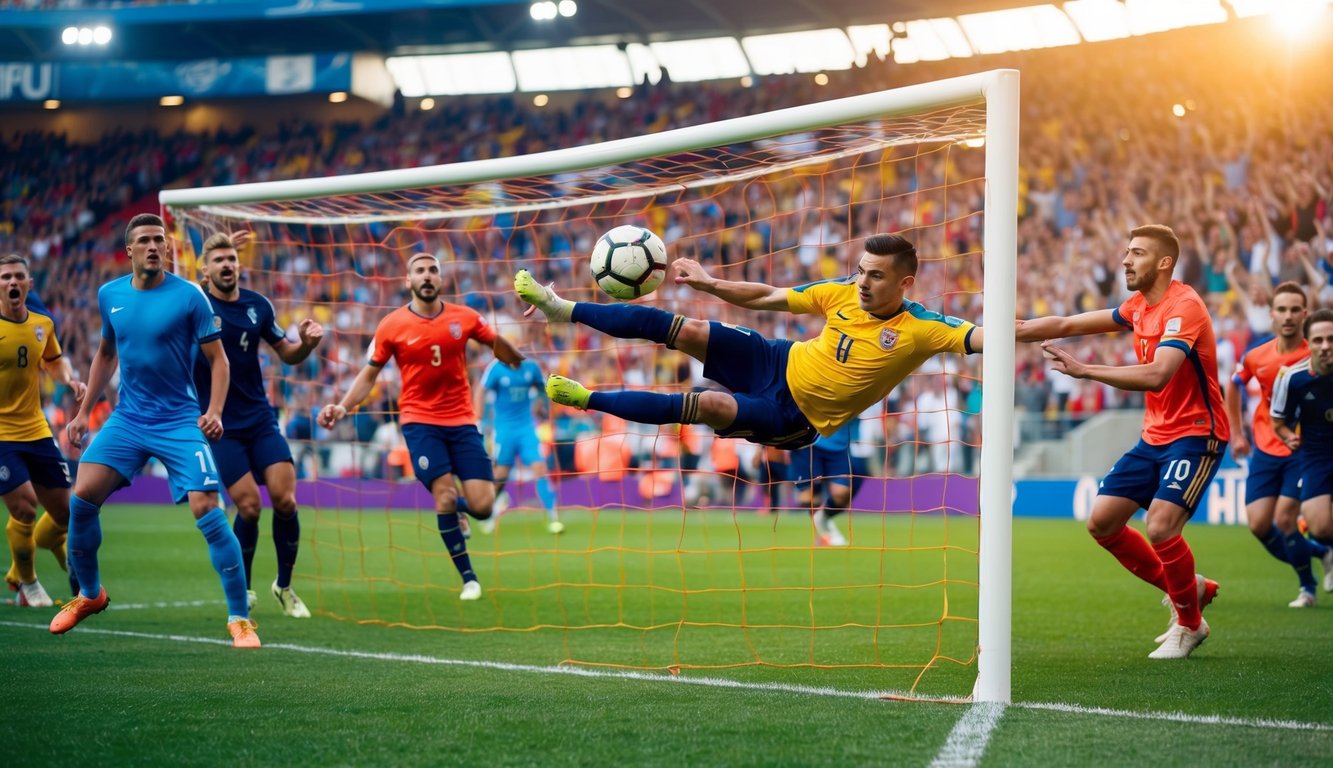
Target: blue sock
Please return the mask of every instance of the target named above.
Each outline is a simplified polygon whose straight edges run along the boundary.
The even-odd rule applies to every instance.
[[[1273,526],[1268,529],[1266,534],[1259,538],[1260,542],[1271,555],[1280,561],[1285,562],[1290,562],[1288,559],[1288,551],[1284,535],[1277,527]]]
[[[1322,558],[1326,556],[1330,548],[1317,540],[1307,537],[1310,553],[1313,558]]]
[[[555,512],[556,500],[556,495],[549,481],[548,477],[542,476],[537,478],[535,484],[536,490],[544,510],[546,511],[549,517],[553,517]]]
[[[77,580],[80,594],[88,598],[97,598],[101,589],[97,553],[102,541],[102,531],[100,525],[100,508],[72,494],[69,503],[70,516],[67,543],[67,564]]]
[[[1312,572],[1310,550],[1307,539],[1298,531],[1294,531],[1284,537],[1288,560],[1296,572],[1302,589],[1313,593],[1316,587],[1316,583]]]
[[[300,527],[298,515],[295,511],[289,516],[283,516],[275,510],[272,521],[272,532],[277,558],[277,573],[276,582],[279,588],[290,588],[293,569],[296,562],[299,549]]]
[[[196,522],[196,526],[204,536],[208,544],[211,561],[221,580],[228,607],[229,616],[246,618],[249,614],[246,591],[245,574],[240,546],[223,510],[214,508]]]
[[[464,583],[477,580],[472,568],[460,526],[457,513],[452,512],[444,514],[437,514],[437,524],[439,533],[446,548],[453,558],[454,563]]]
[[[651,307],[626,304],[601,304],[577,302],[574,307],[571,316],[572,320],[618,338],[633,339],[639,338],[658,343],[669,343],[684,322],[676,322],[677,316],[662,310]]]
[[[245,577],[245,585],[248,590],[251,586],[252,564],[257,546],[259,534],[258,521],[249,519],[238,513],[235,518],[233,525],[234,534],[239,544]]]
[[[615,392],[591,392],[588,404],[589,409],[612,414],[631,422],[646,424],[671,424],[682,423],[682,412],[686,395],[682,394],[667,394],[639,391],[619,391]]]
[[[459,514],[463,514],[475,517],[462,494],[456,495],[456,509]]]

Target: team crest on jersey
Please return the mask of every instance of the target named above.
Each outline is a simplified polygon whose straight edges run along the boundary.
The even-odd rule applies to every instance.
[[[428,469],[429,465],[429,460],[425,455],[418,457],[418,464],[420,469],[424,470]]]
[[[449,325],[449,332],[454,339],[461,339],[462,331],[461,323],[457,322],[451,322]]]
[[[213,319],[213,323],[215,330],[222,330],[222,319],[219,315],[214,315]]]
[[[1136,310],[1133,315],[1132,322],[1137,323],[1141,318],[1141,311]]]
[[[0,465],[0,482],[5,482],[9,480],[10,476],[10,471],[9,467],[4,465]]]
[[[894,330],[889,328],[885,328],[881,330],[879,341],[882,350],[889,351],[894,348],[899,338],[899,334]]]
[[[246,313],[253,326],[258,324],[258,316],[256,311],[254,307],[248,307]]]
[[[34,328],[36,341],[39,343],[43,342],[44,330],[41,326],[37,326]]]

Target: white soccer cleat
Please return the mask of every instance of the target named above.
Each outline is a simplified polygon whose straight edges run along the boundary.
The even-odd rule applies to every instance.
[[[1308,591],[1305,589],[1301,589],[1296,599],[1287,604],[1289,608],[1313,608],[1316,604],[1316,594],[1312,591]]]
[[[1215,598],[1219,590],[1219,583],[1205,578],[1200,574],[1196,574],[1196,586],[1198,591],[1199,609],[1201,613]],[[1177,610],[1169,596],[1164,595],[1161,601],[1169,610],[1171,615],[1166,630],[1154,638],[1154,642],[1160,644],[1165,641],[1172,628],[1177,623],[1178,617]]]
[[[820,546],[844,547],[848,545],[848,541],[833,520],[828,517],[822,507],[813,513],[813,523],[817,532],[816,543]]]
[[[27,583],[19,583],[17,593],[17,605],[24,607],[42,608],[54,606],[53,601],[38,580]]]
[[[1324,569],[1324,577],[1322,583],[1323,588],[1325,592],[1333,592],[1333,548],[1329,548],[1326,552],[1320,559]]]
[[[549,322],[570,322],[575,302],[557,297],[551,285],[543,286],[526,270],[520,270],[514,277],[514,287],[519,298],[544,314]],[[524,312],[525,316],[531,314],[532,308]]]
[[[478,528],[481,533],[485,535],[490,535],[494,533],[497,526],[496,517],[494,514],[492,517],[478,521]]]
[[[1148,655],[1150,659],[1185,659],[1200,645],[1207,639],[1210,633],[1210,628],[1206,621],[1201,618],[1201,622],[1197,630],[1191,630],[1180,624],[1174,624],[1166,634],[1166,638],[1156,650]]]
[[[257,593],[253,590],[247,590],[246,595],[248,610],[253,611],[257,603]]]
[[[459,597],[460,601],[474,601],[480,599],[482,592],[481,584],[476,580],[466,582],[462,588]]]
[[[492,519],[497,518],[505,513],[509,509],[511,501],[510,497],[507,491],[501,491],[495,498],[492,510],[493,512]]]
[[[310,618],[311,614],[308,608],[296,593],[290,587],[280,588],[276,580],[272,585],[272,594],[279,603],[284,614],[293,618]]]
[[[464,512],[458,512],[459,526],[464,540],[470,540],[472,534],[471,530],[470,521]]]
[[[563,533],[565,529],[565,525],[561,521],[553,519],[548,522],[547,527],[548,532],[555,535],[558,535]]]

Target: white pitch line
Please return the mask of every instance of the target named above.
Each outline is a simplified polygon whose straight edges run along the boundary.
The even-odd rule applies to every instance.
[[[225,605],[225,601],[217,600],[193,600],[189,601],[163,601],[147,603],[118,603],[112,602],[107,606],[107,610],[135,610],[163,608],[202,607],[220,605]]]
[[[506,671],[598,678],[635,680],[772,692],[780,692],[868,700],[894,699],[912,701],[913,694],[894,691],[853,691],[823,687],[776,683],[756,683],[709,677],[679,677],[666,674],[631,671],[612,671],[572,666],[548,666],[459,659],[380,652],[342,650],[281,643],[265,643],[262,648],[323,656],[433,665],[492,669]],[[1027,702],[1010,704],[1011,707],[1110,717],[1282,730],[1333,732],[1333,723],[1326,723],[1271,719],[1121,710],[1060,703]],[[230,646],[230,640],[180,635],[168,635],[86,627],[76,630],[80,634],[95,634],[153,640]],[[0,620],[0,626],[48,631],[48,625]],[[928,704],[939,699],[922,699]]]
[[[930,764],[930,768],[973,768],[978,765],[984,753],[990,738],[1005,711],[1005,705],[997,702],[981,702],[972,705],[956,724],[949,734],[943,747]]]

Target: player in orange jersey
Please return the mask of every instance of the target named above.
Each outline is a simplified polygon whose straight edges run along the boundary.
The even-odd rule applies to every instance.
[[[458,512],[464,511],[481,520],[491,517],[494,498],[492,465],[476,423],[466,366],[466,348],[469,338],[491,347],[499,361],[515,367],[525,359],[508,341],[498,335],[480,314],[465,306],[445,302],[439,297],[442,280],[440,263],[432,254],[418,253],[409,258],[407,284],[413,299],[384,318],[377,328],[368,355],[368,361],[341,400],[320,410],[319,423],[328,429],[368,397],[379,374],[391,358],[396,360],[401,371],[400,421],[416,475],[434,498],[439,532],[464,582],[460,600],[477,600],[482,590],[470,563]],[[463,503],[459,501],[455,477],[462,481]]]
[[[1017,341],[1040,341],[1055,370],[1071,376],[1100,382],[1123,389],[1147,393],[1142,440],[1114,465],[1102,481],[1087,527],[1092,536],[1132,573],[1166,593],[1173,619],[1149,659],[1185,658],[1208,637],[1209,629],[1200,612],[1215,596],[1218,584],[1195,573],[1194,556],[1181,534],[1214,476],[1230,433],[1217,377],[1216,342],[1206,304],[1193,289],[1171,278],[1179,256],[1179,243],[1172,229],[1159,224],[1133,228],[1123,259],[1127,289],[1136,292],[1116,309],[1099,310],[1068,317],[1046,317],[1018,323]],[[1112,366],[1087,364],[1048,341],[1062,337],[1119,331],[1132,327],[1138,365]],[[1147,508],[1147,539],[1127,524],[1140,507]]]
[[[1276,337],[1247,351],[1239,363],[1226,393],[1226,407],[1232,430],[1231,451],[1234,458],[1249,457],[1245,498],[1248,523],[1252,533],[1276,559],[1291,565],[1298,575],[1300,591],[1289,607],[1297,608],[1314,607],[1316,600],[1316,584],[1311,566],[1312,556],[1322,558],[1325,568],[1324,589],[1333,592],[1333,551],[1319,543],[1309,541],[1299,532],[1301,462],[1276,434],[1270,412],[1274,382],[1280,369],[1308,358],[1310,351],[1304,336],[1303,325],[1308,312],[1306,294],[1299,284],[1288,281],[1277,286],[1270,300],[1270,312]],[[1246,436],[1243,423],[1241,400],[1245,386],[1251,379],[1259,383],[1260,399],[1253,418],[1253,447]]]

